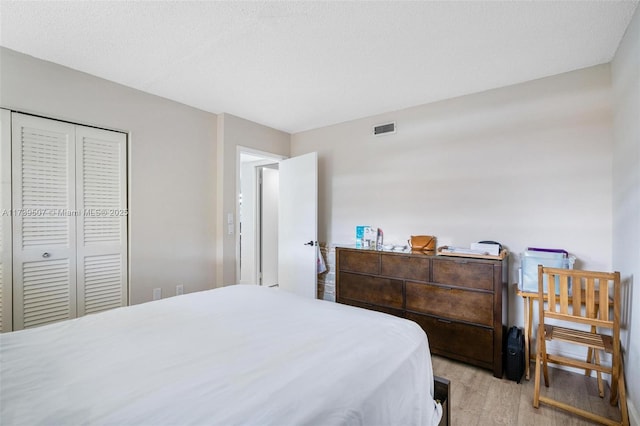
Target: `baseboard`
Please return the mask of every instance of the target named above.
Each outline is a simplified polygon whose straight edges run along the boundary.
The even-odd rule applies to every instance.
[[[636,408],[632,401],[627,398],[627,402],[628,412],[630,424],[632,426],[640,426],[640,413],[637,406]]]

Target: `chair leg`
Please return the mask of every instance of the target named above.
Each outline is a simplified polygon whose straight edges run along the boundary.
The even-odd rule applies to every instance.
[[[595,350],[589,346],[588,350],[586,362],[588,363],[592,363]],[[592,369],[585,369],[585,375],[590,377]],[[597,332],[597,328],[595,326],[591,326],[591,330],[592,334]]]
[[[619,391],[620,387],[620,380],[624,380],[622,368],[622,354],[619,350],[617,354],[619,359],[616,361],[615,355],[611,362],[613,363],[613,370],[611,373],[611,399],[608,401],[613,405],[617,405],[620,397]]]
[[[548,365],[547,360],[546,345],[546,341],[543,334],[540,340],[541,342],[541,350],[542,366],[544,378],[545,386],[549,387]]]
[[[604,398],[604,385],[602,377],[602,373],[601,371],[597,371],[597,375],[598,389],[600,398]],[[590,350],[594,356],[595,362],[596,365],[600,365],[600,356],[598,351],[592,348],[589,348],[589,352]],[[590,372],[592,370],[585,370]]]
[[[538,409],[539,406],[540,386],[541,364],[540,347],[540,343],[538,342],[536,353],[535,369],[534,386],[534,395],[533,406]]]
[[[618,351],[614,351],[612,358],[611,390],[610,403],[613,406],[617,405],[619,397],[619,385],[620,379],[623,374],[622,369],[622,353],[619,349]]]

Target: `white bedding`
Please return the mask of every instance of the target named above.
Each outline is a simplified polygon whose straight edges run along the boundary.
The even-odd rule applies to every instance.
[[[303,299],[280,290],[253,286],[236,285],[114,310],[37,328],[0,335],[0,425],[65,425],[88,424],[137,425],[299,425],[303,424],[338,425],[435,425],[441,417],[441,406],[432,402],[433,380],[431,361],[425,334],[415,323],[383,314],[318,300]]]

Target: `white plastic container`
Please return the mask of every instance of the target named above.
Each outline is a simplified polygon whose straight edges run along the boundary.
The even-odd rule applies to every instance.
[[[572,269],[575,262],[575,256],[567,256],[563,253],[558,253],[534,251],[526,250],[523,254],[521,262],[521,273],[519,285],[520,290],[526,292],[538,292],[538,265],[542,265],[546,267]],[[559,279],[556,279],[556,294],[559,294]],[[546,276],[544,284],[547,289]],[[571,294],[571,287],[569,290]]]

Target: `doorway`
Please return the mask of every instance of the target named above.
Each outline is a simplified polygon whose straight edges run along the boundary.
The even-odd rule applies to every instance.
[[[279,179],[278,162],[284,157],[276,155],[239,147],[239,187],[237,203],[238,212],[237,243],[237,275],[241,284],[254,284],[272,287],[278,285],[278,215]]]

